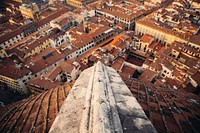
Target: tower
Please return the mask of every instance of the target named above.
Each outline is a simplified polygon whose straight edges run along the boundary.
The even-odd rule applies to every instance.
[[[89,26],[88,22],[89,24],[88,19],[89,21],[88,13],[86,11],[86,18],[84,15],[83,20],[83,29],[85,33],[89,33]]]
[[[120,133],[127,132],[136,132],[134,131],[143,132],[157,132],[145,114],[142,108],[137,101],[133,96],[128,88],[124,83],[121,78],[113,68],[107,67],[100,62],[94,65],[94,66],[83,71],[79,78],[77,80],[64,103],[53,124],[49,132],[51,133],[64,132],[98,133],[108,132],[112,133],[116,132]]]

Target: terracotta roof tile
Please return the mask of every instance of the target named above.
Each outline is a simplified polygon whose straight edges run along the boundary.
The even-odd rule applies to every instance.
[[[147,82],[151,82],[152,79],[156,76],[157,76],[158,73],[154,71],[147,69],[143,71],[139,78],[140,81]]]
[[[147,34],[143,35],[140,39],[142,41],[147,43],[151,43],[154,38],[153,37],[153,36]]]
[[[50,48],[46,49],[41,53],[32,57],[31,59],[27,59],[27,61],[25,63],[28,69],[31,70],[33,74],[34,74],[44,69],[53,64],[62,59],[64,59],[64,54],[60,53],[60,52],[53,48]]]
[[[9,58],[3,58],[2,60],[1,58],[0,67],[0,75],[1,75],[14,79],[18,79],[24,76],[29,73],[30,73],[30,69],[29,71],[28,69],[23,66],[25,65],[15,63],[14,60],[13,60]]]
[[[198,85],[200,85],[200,72],[199,71],[197,72],[193,75],[190,77],[196,82],[197,82]]]

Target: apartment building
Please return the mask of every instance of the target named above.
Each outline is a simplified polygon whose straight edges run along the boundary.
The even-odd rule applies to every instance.
[[[57,29],[52,30],[55,31],[51,33],[49,37],[49,43],[52,45],[50,46],[54,48],[58,47],[63,44],[68,42],[69,41],[66,36],[65,32],[61,31],[60,31]]]
[[[74,7],[82,7],[86,5],[95,1],[96,0],[66,0],[67,4],[68,4]]]
[[[30,56],[34,56],[32,55],[38,54],[44,50],[45,49],[51,47],[51,45],[49,41],[49,36],[55,33],[51,32],[50,34],[50,31],[53,30],[49,27],[46,27],[37,32],[35,32],[21,40],[9,47],[5,49],[8,58],[14,54],[20,58],[22,61]]]
[[[149,34],[150,35],[154,36],[157,41],[162,43],[165,44],[171,44],[175,41],[176,41],[187,44],[195,48],[200,48],[199,41],[198,43],[197,38],[200,36],[199,31],[199,26],[197,25],[192,24],[190,20],[189,21],[189,16],[185,15],[186,13],[187,15],[187,10],[183,10],[183,5],[179,4],[176,3],[181,3],[176,1],[171,5],[165,8],[159,10],[149,15],[148,15],[141,19],[137,21],[136,22],[135,30],[136,34],[141,35]]]
[[[37,4],[35,3],[31,3],[33,4],[21,4],[23,5],[19,6],[19,9],[21,13],[24,18],[30,18],[34,20],[39,20],[39,8]]]
[[[77,23],[75,20],[74,16],[73,16],[74,14],[70,12],[68,12],[66,13],[61,15],[55,19],[50,22],[50,26],[53,28],[57,28],[63,31],[65,31],[72,27],[76,25]]]
[[[114,24],[121,23],[126,25],[125,28],[127,30],[133,30],[135,26],[135,21],[139,19],[144,16],[147,12],[151,10],[151,7],[149,6],[145,6],[142,4],[138,2],[134,1],[122,1],[124,2],[119,1],[113,2],[115,1],[104,1],[100,2],[96,2],[91,4],[91,6],[95,11],[96,16],[103,16],[108,19],[114,21]]]
[[[17,42],[21,40],[25,37],[36,31],[36,27],[34,23],[33,22],[29,22],[31,23],[26,24],[22,26],[21,26],[15,30],[12,31],[1,36],[0,39],[0,46],[3,50],[4,49],[8,47],[11,46]],[[1,53],[0,55],[3,56],[5,56],[0,52]]]
[[[30,79],[30,71],[26,68],[20,63],[14,63],[19,61],[15,60],[13,60],[9,58],[5,57],[6,58],[1,59],[0,66],[1,64],[0,71],[0,81],[1,85],[2,85],[11,89],[12,90],[17,91],[21,93],[27,93],[28,91],[25,85],[25,81],[26,79]]]

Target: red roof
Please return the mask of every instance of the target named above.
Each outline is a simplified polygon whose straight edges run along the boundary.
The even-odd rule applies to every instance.
[[[123,64],[124,64],[124,59],[120,58],[117,58],[116,60],[112,65],[113,68],[117,71],[121,69]]]
[[[199,71],[197,72],[193,75],[190,77],[196,82],[197,82],[198,85],[200,85],[200,72]]]
[[[57,87],[61,85],[60,84],[59,82],[51,82],[50,80],[46,80],[46,79],[41,77],[41,76],[38,77],[33,79],[28,82],[28,87],[33,86],[35,86],[37,89],[46,90],[52,89]]]
[[[147,69],[143,71],[139,78],[140,81],[147,82],[151,82],[152,80],[158,73],[154,71]]]
[[[146,34],[144,35],[139,39],[144,42],[149,43],[154,39],[153,36]]]
[[[65,13],[69,11],[69,9],[67,8],[61,8],[61,9],[52,14],[45,18],[39,21],[35,22],[35,23],[37,27],[41,27],[46,24],[50,22],[52,20],[60,16],[60,15]]]
[[[61,53],[54,48],[50,48],[46,49],[41,53],[32,57],[32,58],[26,60],[25,63],[28,69],[32,71],[33,75],[34,74],[44,69],[53,64],[62,59],[64,59],[64,54]]]
[[[11,32],[0,37],[0,43],[3,43],[8,40],[18,35],[19,34],[20,34],[26,29],[34,25],[34,23],[30,23],[19,27],[15,30]]]
[[[13,79],[17,79],[16,80],[24,76],[29,73],[30,73],[30,69],[29,71],[28,69],[23,66],[25,65],[19,64],[21,65],[17,65],[17,63],[13,62],[15,61],[11,59],[6,57],[5,59],[4,57],[0,63],[0,75],[2,75]]]

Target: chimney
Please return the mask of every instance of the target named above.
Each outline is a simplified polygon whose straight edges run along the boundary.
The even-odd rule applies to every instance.
[[[88,12],[86,12],[86,17],[83,18],[83,29],[85,33],[89,33],[89,29],[88,22],[89,18],[88,17]]]

